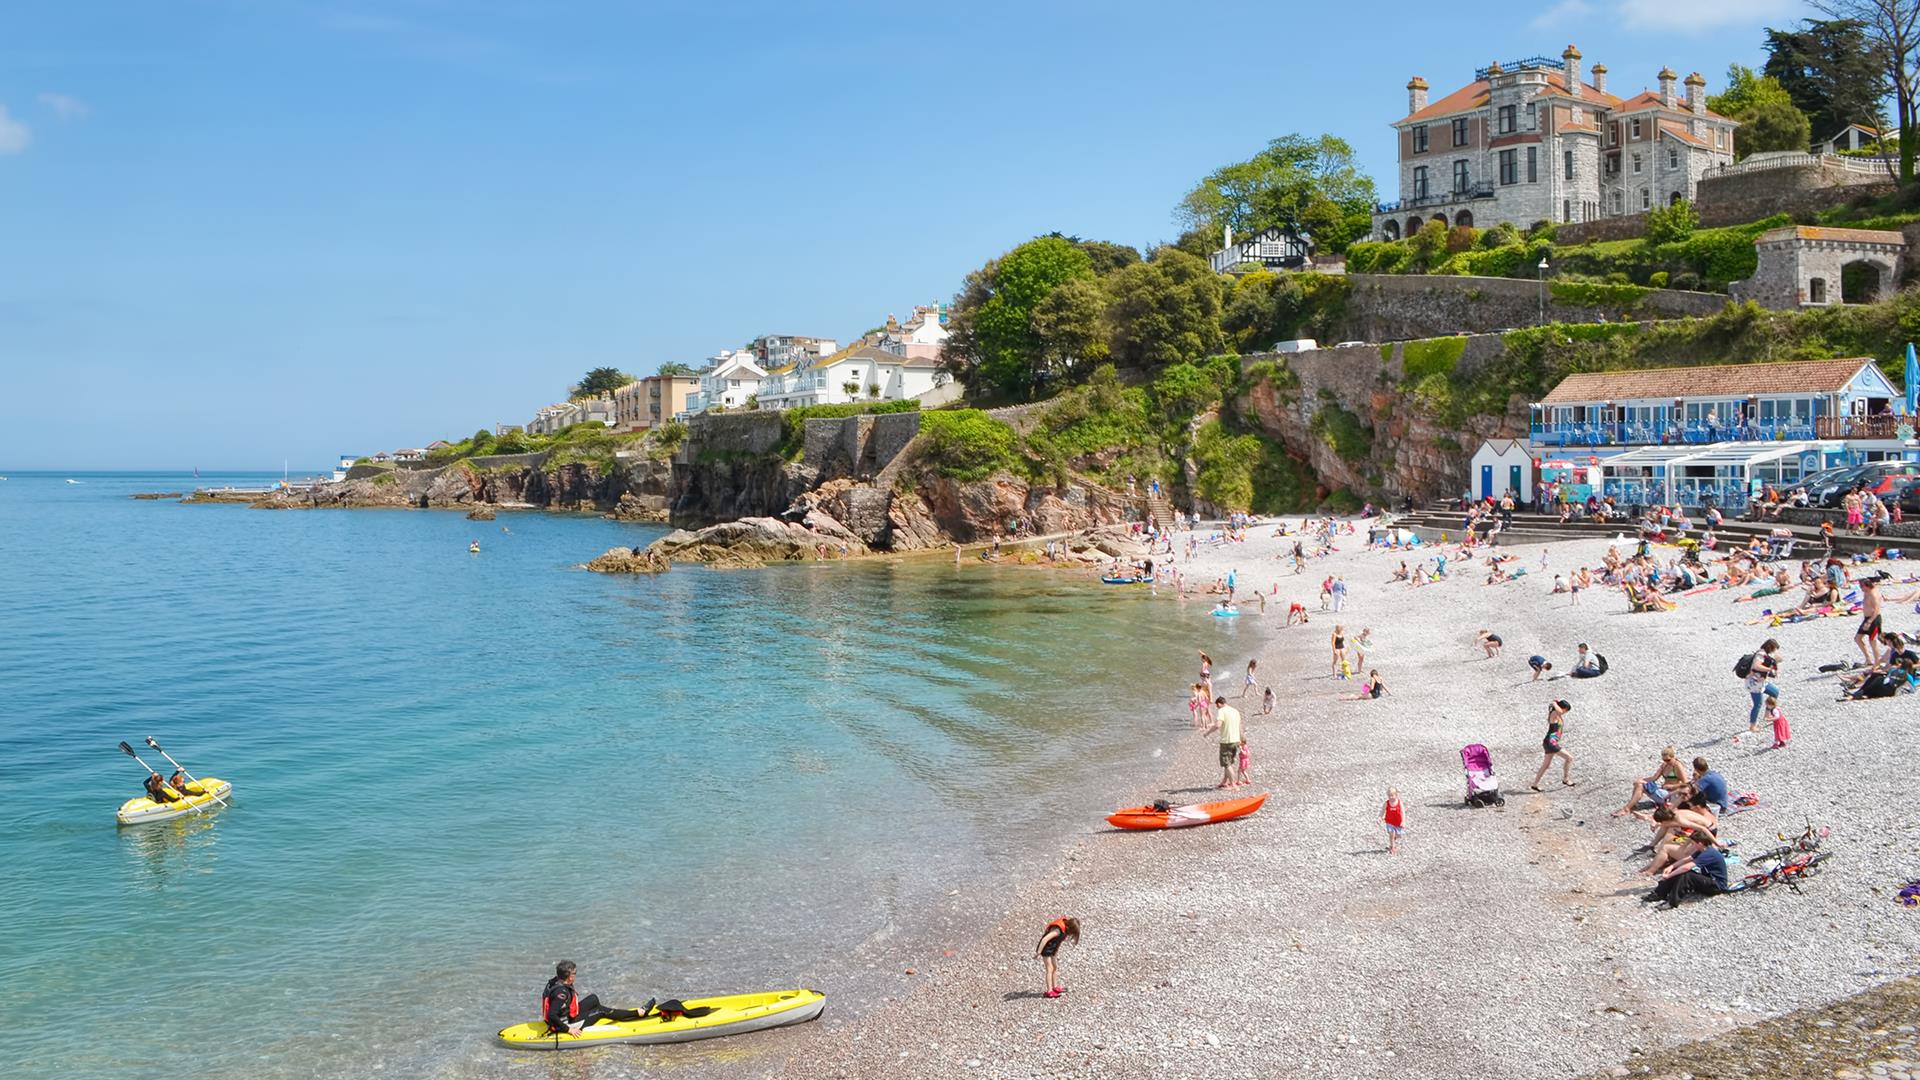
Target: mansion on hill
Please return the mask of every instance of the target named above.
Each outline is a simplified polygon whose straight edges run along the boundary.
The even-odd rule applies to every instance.
[[[1711,169],[1733,162],[1736,122],[1706,109],[1705,79],[1697,72],[1686,77],[1684,95],[1676,91],[1677,75],[1669,68],[1658,73],[1658,89],[1622,99],[1607,92],[1606,66],[1597,64],[1583,76],[1580,50],[1569,44],[1559,62],[1539,57],[1479,69],[1472,83],[1431,102],[1426,81],[1416,75],[1408,84],[1408,115],[1392,124],[1398,141],[1399,201],[1379,205],[1373,219],[1373,238],[1392,241],[1411,234],[1428,221],[1485,228],[1504,221],[1524,229],[1539,221],[1580,222],[1640,212],[1693,196],[1696,182]]]

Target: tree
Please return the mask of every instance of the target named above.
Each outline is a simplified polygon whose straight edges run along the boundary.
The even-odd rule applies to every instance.
[[[1350,144],[1330,134],[1311,139],[1294,134],[1277,138],[1249,160],[1223,166],[1207,176],[1183,198],[1174,215],[1185,231],[1179,246],[1191,252],[1187,239],[1195,234],[1217,246],[1227,226],[1241,236],[1280,225],[1309,231],[1321,251],[1338,252],[1368,232],[1376,194],[1372,180],[1358,170]]]
[[[1880,47],[1868,39],[1864,24],[1851,19],[1828,21],[1806,20],[1798,30],[1766,29],[1768,55],[1763,71],[1783,88],[1795,105],[1808,115],[1816,138],[1830,138],[1853,122],[1881,128],[1884,124],[1884,101],[1888,94],[1887,63]]]
[[[1111,299],[1107,312],[1112,354],[1123,363],[1162,365],[1197,359],[1220,352],[1226,343],[1219,323],[1224,285],[1205,262],[1176,248],[1161,248],[1149,261],[1125,268],[1106,280]]]
[[[1690,237],[1698,226],[1698,217],[1689,200],[1682,199],[1666,207],[1656,207],[1648,212],[1645,225],[1645,239],[1650,246],[1685,240]]]
[[[968,275],[949,313],[949,336],[943,347],[943,360],[949,371],[968,381],[976,381],[1015,395],[1031,391],[1045,365],[1045,343],[1033,327],[1032,313],[1057,287],[1073,279],[1094,275],[1091,257],[1068,238],[1053,236],[1030,240]]]
[[[589,371],[583,379],[572,389],[571,397],[575,399],[598,397],[611,392],[635,381],[635,377],[611,367],[599,367]]]
[[[1737,156],[1742,159],[1756,152],[1793,150],[1806,151],[1811,141],[1811,128],[1807,116],[1789,102],[1775,102],[1751,107],[1736,132]]]
[[[1878,50],[1886,85],[1890,86],[1895,100],[1895,118],[1899,134],[1899,179],[1902,184],[1913,182],[1916,144],[1920,142],[1920,72],[1915,69],[1920,60],[1920,0],[1810,0],[1810,6],[1834,20],[1859,22],[1865,40]]]
[[[1109,297],[1099,277],[1078,277],[1062,283],[1034,308],[1031,318],[1032,328],[1040,343],[1042,364],[1045,371],[1071,377],[1089,362],[1097,364],[1109,354],[1105,317]],[[1139,265],[1136,252],[1133,265]]]
[[[657,372],[661,376],[681,376],[694,375],[698,373],[695,368],[687,364],[679,362],[668,362],[661,365]]]
[[[1724,92],[1707,97],[1707,106],[1709,110],[1731,119],[1741,119],[1744,113],[1756,105],[1780,102],[1799,105],[1774,75],[1759,75],[1746,65],[1734,64],[1729,66],[1727,74],[1728,84]]]

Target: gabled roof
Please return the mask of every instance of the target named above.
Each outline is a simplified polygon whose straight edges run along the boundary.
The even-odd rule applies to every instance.
[[[1851,131],[1857,130],[1877,140],[1884,137],[1885,133],[1879,129],[1859,123],[1850,123],[1842,129],[1826,139],[1820,140],[1822,142],[1830,142],[1840,139]]]
[[[1684,125],[1677,121],[1663,119],[1658,122],[1658,129],[1666,135],[1679,140],[1690,145],[1704,148],[1708,145],[1705,141],[1688,130]]]
[[[1396,122],[1400,124],[1442,117],[1457,113],[1486,107],[1490,101],[1491,82],[1482,78],[1463,87]],[[1583,81],[1581,85],[1581,102],[1612,108],[1619,100]],[[1547,92],[1563,95],[1567,93],[1567,81],[1564,73],[1549,72],[1546,81]]]
[[[1624,101],[1617,107],[1620,112],[1632,112],[1666,107],[1656,91],[1642,91],[1639,95]],[[1676,97],[1674,111],[1691,114],[1684,97]],[[1725,122],[1733,122],[1728,118],[1710,110],[1702,110],[1701,116]]]
[[[847,348],[817,361],[811,367],[815,370],[825,369],[843,362],[853,360],[860,360],[897,366],[903,364],[905,358],[874,345],[860,345]]]
[[[1540,402],[1546,404],[1615,400],[1726,397],[1804,393],[1836,393],[1846,388],[1864,369],[1874,365],[1870,358],[1849,358],[1829,360],[1662,368],[1598,373],[1580,373],[1567,376]]]

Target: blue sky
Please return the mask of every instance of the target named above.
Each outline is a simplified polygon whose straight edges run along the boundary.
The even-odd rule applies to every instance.
[[[921,5],[690,2],[581,4],[535,0],[89,2],[24,0],[7,6],[0,58],[0,468],[322,467],[338,452],[374,452],[527,418],[588,368],[605,364],[645,373],[774,331],[848,337],[916,304],[951,298],[965,272],[1023,239],[1052,230],[1142,245],[1177,235],[1170,210],[1197,178],[1287,132],[1342,134],[1378,179],[1391,178],[1390,122],[1404,112],[1407,77],[1423,74],[1439,96],[1486,63],[1580,46],[1588,64],[1606,62],[1616,94],[1650,85],[1662,64],[1706,73],[1714,93],[1729,62],[1759,63],[1763,28],[1806,16],[1799,0],[1577,0],[1514,6],[1511,29],[1459,44],[1455,27],[1494,20],[1425,3],[992,3]]]

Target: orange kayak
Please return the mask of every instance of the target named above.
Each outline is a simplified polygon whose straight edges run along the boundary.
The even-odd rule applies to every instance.
[[[1120,810],[1107,817],[1107,821],[1116,828],[1134,830],[1155,830],[1208,824],[1247,816],[1261,808],[1268,796],[1264,793],[1256,796],[1212,802],[1169,807],[1143,806]]]

